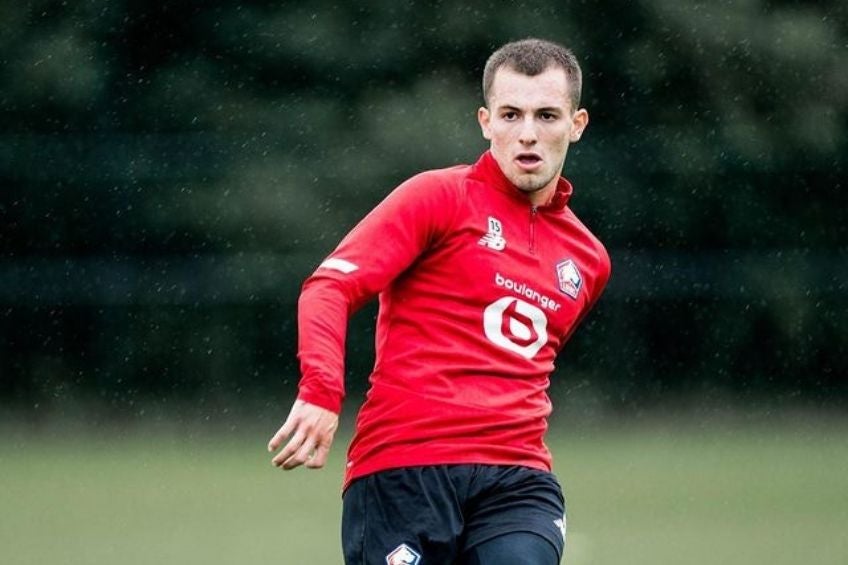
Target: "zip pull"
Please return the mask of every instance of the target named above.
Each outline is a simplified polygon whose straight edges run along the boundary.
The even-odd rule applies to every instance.
[[[538,210],[536,205],[532,205],[530,210],[529,243],[529,251],[531,254],[535,254],[535,227],[537,214]]]

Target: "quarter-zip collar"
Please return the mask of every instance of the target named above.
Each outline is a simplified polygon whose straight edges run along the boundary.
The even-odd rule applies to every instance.
[[[504,174],[491,152],[487,150],[473,166],[472,175],[492,186],[499,191],[509,195],[529,205],[529,200],[526,194],[513,185]],[[560,211],[564,209],[570,199],[573,189],[571,183],[561,175],[558,180],[555,192],[549,202],[545,205],[535,207],[540,211]]]

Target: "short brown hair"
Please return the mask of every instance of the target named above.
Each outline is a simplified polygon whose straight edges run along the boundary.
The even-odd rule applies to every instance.
[[[571,50],[554,42],[533,38],[528,38],[503,45],[490,56],[486,63],[483,74],[483,96],[485,103],[489,105],[489,96],[496,72],[500,68],[504,66],[527,76],[535,76],[542,73],[552,66],[562,68],[566,74],[567,81],[569,86],[569,97],[573,112],[579,108],[582,85],[582,74],[578,61]]]

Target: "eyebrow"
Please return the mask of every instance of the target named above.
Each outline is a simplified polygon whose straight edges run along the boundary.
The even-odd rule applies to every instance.
[[[542,107],[534,110],[534,112],[541,113],[539,112],[563,113],[566,111],[559,107]],[[497,110],[500,111],[508,110],[522,112],[522,109],[517,107],[510,104],[505,104],[498,107],[497,106]]]

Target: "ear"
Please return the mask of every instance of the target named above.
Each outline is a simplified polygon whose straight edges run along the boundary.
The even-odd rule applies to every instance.
[[[491,140],[492,136],[491,131],[491,123],[490,125],[491,114],[489,110],[483,106],[478,109],[477,116],[478,122],[481,128],[483,138],[487,140]]]
[[[587,110],[581,108],[574,113],[572,117],[572,125],[570,137],[570,142],[575,142],[580,139],[589,122],[589,116]]]

